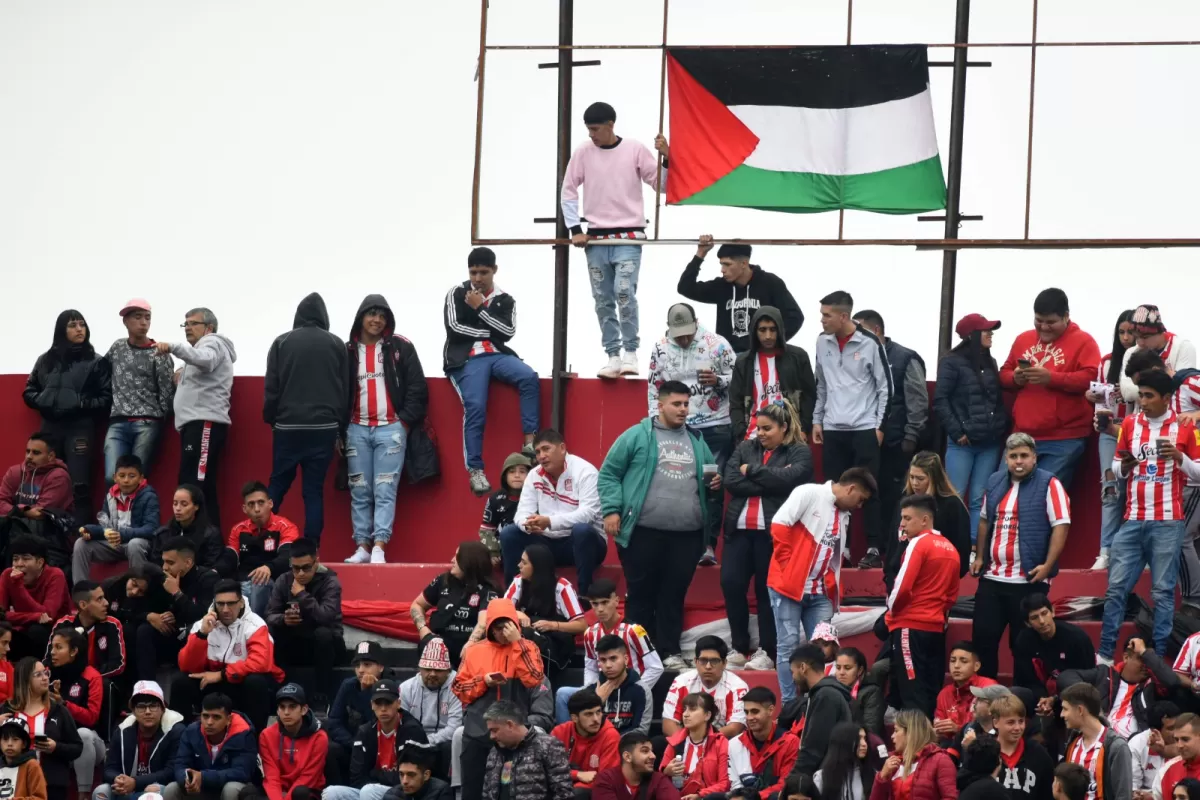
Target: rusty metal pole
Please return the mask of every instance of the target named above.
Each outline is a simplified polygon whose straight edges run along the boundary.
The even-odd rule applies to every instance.
[[[960,220],[960,207],[966,88],[968,48],[959,46],[954,51],[951,122],[947,175],[947,197],[944,240],[957,239]],[[944,250],[940,300],[939,355],[946,353],[952,345],[957,258],[957,250]],[[955,31],[955,43],[960,45],[968,43],[970,0],[957,0]]]
[[[559,0],[559,45],[568,46],[558,50],[558,138],[556,180],[556,239],[564,241],[570,238],[561,210],[561,187],[571,154],[571,134],[573,59],[573,0]],[[563,433],[565,410],[565,397],[567,374],[567,339],[570,244],[555,244],[555,259],[553,303],[552,388],[551,427]]]

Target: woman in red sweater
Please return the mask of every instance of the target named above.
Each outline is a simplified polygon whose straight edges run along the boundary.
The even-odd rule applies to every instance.
[[[62,703],[76,724],[83,746],[82,753],[73,763],[80,800],[90,800],[96,764],[105,764],[106,748],[103,739],[93,730],[99,725],[103,694],[103,682],[99,672],[87,663],[87,639],[80,629],[64,624],[53,631],[50,644],[51,677],[50,700]]]
[[[929,719],[919,710],[906,709],[896,713],[893,737],[894,751],[876,777],[869,800],[953,800],[957,799],[956,769],[952,760],[936,743],[936,737]]]
[[[728,740],[711,725],[717,718],[717,709],[713,696],[703,693],[691,693],[682,700],[682,714],[683,728],[667,740],[668,744],[663,757],[662,771],[670,777],[680,789],[681,800],[695,800],[716,793],[725,793],[730,790]]]
[[[0,704],[6,703],[13,696],[14,682],[14,671],[13,666],[9,659],[9,653],[11,648],[13,636],[13,628],[11,624],[5,621],[0,621]]]

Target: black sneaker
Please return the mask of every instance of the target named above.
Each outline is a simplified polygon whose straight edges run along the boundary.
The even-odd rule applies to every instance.
[[[858,565],[858,569],[875,569],[882,568],[883,564],[880,554],[877,548],[869,548],[866,554]]]

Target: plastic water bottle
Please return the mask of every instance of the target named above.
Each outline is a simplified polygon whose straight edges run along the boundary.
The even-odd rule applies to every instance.
[[[676,789],[681,789],[684,784],[684,777],[682,771],[680,773],[673,776],[672,781]],[[678,755],[674,759],[674,763],[682,767],[683,761],[682,756]]]

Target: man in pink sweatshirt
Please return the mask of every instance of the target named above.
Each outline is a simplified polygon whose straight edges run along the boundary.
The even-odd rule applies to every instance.
[[[658,159],[643,144],[617,136],[614,131],[616,112],[608,103],[595,102],[585,110],[584,119],[590,141],[576,148],[565,172],[561,194],[562,214],[576,247],[586,247],[591,286],[607,361],[597,374],[601,379],[638,374],[638,308],[636,295],[642,247],[636,241],[645,239],[645,218],[642,183],[658,188],[660,180]],[[660,133],[655,139],[655,148],[662,157],[661,182],[665,191],[668,143]],[[588,232],[583,233],[579,202],[579,186],[585,186],[583,213],[588,222]],[[599,239],[629,240],[629,244],[588,246],[588,241]]]

